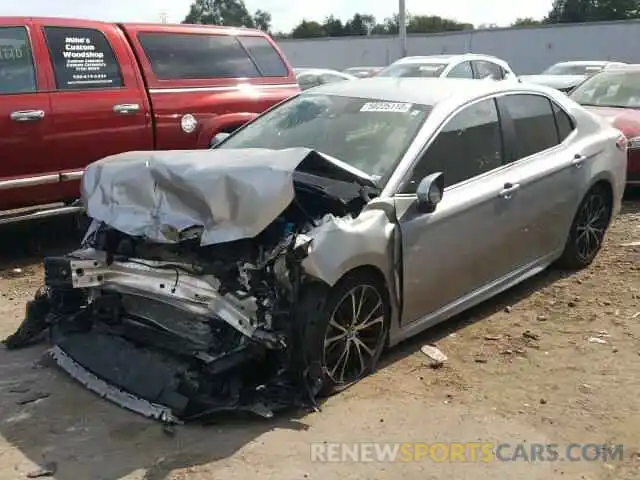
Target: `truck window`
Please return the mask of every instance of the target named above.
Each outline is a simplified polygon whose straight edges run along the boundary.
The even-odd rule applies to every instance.
[[[36,91],[36,80],[34,64],[26,29],[23,27],[0,27],[0,94],[4,94],[27,93]]]
[[[58,90],[71,90],[98,89],[122,87],[123,83],[119,66],[112,49],[104,34],[98,30],[85,28],[53,27],[45,27],[45,36],[52,61]]]
[[[281,57],[265,37],[251,36],[240,36],[239,40],[255,61],[263,76],[268,77],[288,77],[288,70]]]
[[[199,34],[145,33],[139,33],[138,38],[151,64],[152,69],[156,77],[161,80],[198,79],[222,78],[261,77],[260,72],[236,37],[225,35]]]

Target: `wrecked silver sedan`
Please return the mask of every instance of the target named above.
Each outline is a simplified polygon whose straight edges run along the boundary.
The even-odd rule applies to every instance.
[[[86,168],[81,196],[92,223],[79,249],[65,256],[45,258],[45,285],[28,307],[25,321],[5,345],[17,349],[48,333],[56,363],[91,390],[132,410],[167,422],[199,418],[220,411],[245,410],[269,417],[273,411],[297,405],[315,405],[316,398],[355,383],[373,369],[384,347],[398,342],[505,289],[557,261],[573,269],[587,266],[597,254],[612,215],[618,210],[625,181],[626,159],[624,137],[559,93],[541,87],[456,80],[393,79],[381,78],[326,85],[291,98],[221,141],[210,151],[134,152],[108,157]]]

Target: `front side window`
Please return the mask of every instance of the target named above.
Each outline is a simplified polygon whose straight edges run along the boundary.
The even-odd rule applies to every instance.
[[[570,96],[573,100],[582,105],[589,106],[615,107],[622,108],[640,108],[640,72],[607,71],[592,77],[584,82],[571,92]]]
[[[396,64],[392,64],[381,71],[375,76],[400,78],[405,77],[434,78],[439,77],[447,66],[445,63],[400,63]]]
[[[501,106],[513,121],[515,133],[515,159],[521,159],[545,150],[559,144],[554,114],[552,110],[550,100],[544,96],[528,94],[509,95],[499,99]]]
[[[449,120],[416,164],[407,183],[401,188],[401,193],[415,193],[417,186],[424,177],[437,172],[443,172],[446,186],[454,185],[497,168],[501,166],[503,161],[503,149],[501,129],[495,102],[492,98],[468,106]]]
[[[145,33],[139,33],[138,38],[151,64],[152,69],[156,77],[161,80],[228,78],[253,78],[262,76],[258,69],[238,40],[235,36],[203,34]]]
[[[23,27],[0,27],[0,94],[4,94],[27,93],[36,91],[36,78],[31,49],[26,29]]]
[[[312,149],[342,161],[383,182],[390,176],[397,163],[405,153],[431,110],[429,106],[409,103],[389,102],[381,100],[308,93],[295,97],[266,113],[236,132],[217,148],[250,148],[283,149],[301,147]]]
[[[103,33],[98,30],[85,28],[53,27],[45,27],[44,31],[55,75],[57,90],[97,89],[122,87],[123,85],[119,64],[108,41]]]
[[[257,36],[240,36],[238,39],[254,60],[263,77],[288,77],[288,70],[280,55],[265,37]]]
[[[451,70],[447,76],[451,78],[462,78],[473,79],[473,73],[472,68],[470,62],[466,61],[461,63],[457,65]]]
[[[504,79],[504,71],[502,67],[492,62],[486,61],[474,61],[474,67],[477,79],[483,79],[490,78],[494,80],[500,80]]]

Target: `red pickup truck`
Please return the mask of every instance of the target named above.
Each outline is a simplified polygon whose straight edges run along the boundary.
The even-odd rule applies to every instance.
[[[79,197],[79,181],[86,165],[105,156],[126,151],[208,148],[216,134],[231,132],[266,109],[299,91],[293,71],[280,50],[265,33],[253,29],[188,25],[120,24],[53,18],[0,17],[0,224],[79,211],[73,203]]]

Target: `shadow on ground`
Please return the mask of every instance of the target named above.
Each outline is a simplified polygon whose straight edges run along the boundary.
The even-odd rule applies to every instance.
[[[41,260],[43,256],[65,253],[77,247],[83,236],[77,217],[71,216],[64,216],[34,221],[0,226],[0,270],[19,267]]]

